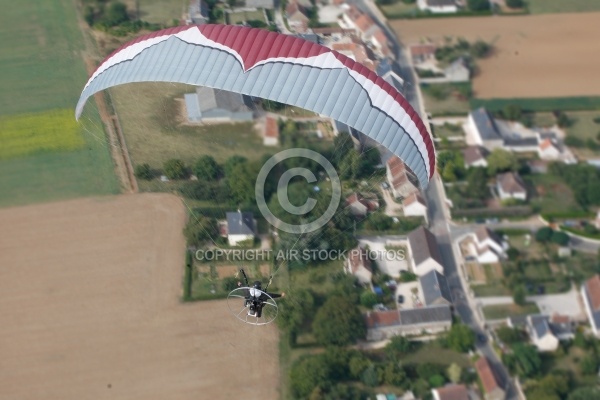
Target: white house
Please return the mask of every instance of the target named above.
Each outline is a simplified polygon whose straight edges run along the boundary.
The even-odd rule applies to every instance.
[[[248,212],[242,212],[239,210],[236,212],[226,212],[227,224],[227,235],[229,246],[236,246],[242,242],[254,239],[256,233],[255,226],[255,222],[252,213]]]
[[[434,270],[441,274],[445,273],[437,241],[434,235],[425,227],[419,227],[408,234],[408,240],[409,244],[408,248],[409,252],[409,256],[413,264],[413,273],[419,276],[423,276]]]
[[[370,212],[377,210],[379,207],[379,203],[376,196],[370,196],[368,197],[358,192],[354,192],[346,198],[346,205],[350,211],[353,216],[358,217],[364,217]]]
[[[427,223],[427,207],[424,198],[418,192],[414,192],[404,199],[402,203],[405,216],[423,216]]]
[[[501,200],[515,199],[525,201],[527,200],[527,191],[524,183],[521,178],[517,173],[511,172],[508,172],[497,175],[497,182],[496,186],[497,188],[498,194]]]
[[[349,255],[344,264],[344,270],[346,273],[354,275],[361,284],[366,285],[370,285],[372,277],[372,271],[371,262],[365,249],[359,247],[350,251]]]
[[[538,154],[541,159],[546,160],[554,160],[559,159],[561,155],[561,151],[557,146],[551,139],[548,138],[543,140],[539,143]]]
[[[396,156],[392,156],[386,163],[386,174],[392,193],[395,198],[406,198],[411,194],[418,191],[417,184],[418,181],[416,177],[406,166],[402,160]]]
[[[438,14],[441,13],[455,13],[459,10],[455,1],[456,0],[418,0],[417,2],[418,8],[422,11],[427,11]]]
[[[481,107],[481,108],[470,111],[466,126],[471,135],[474,145],[482,146],[490,150],[497,148],[502,148],[504,145],[504,140],[493,118],[485,108]]]
[[[505,251],[508,247],[508,244],[503,241],[499,236],[485,226],[481,226],[476,229],[478,230],[468,235],[472,239],[469,245],[469,253],[477,258],[477,260],[480,264],[495,263],[506,257]]]
[[[559,340],[552,331],[547,316],[541,315],[528,315],[526,322],[526,329],[530,337],[532,342],[538,349],[538,350],[543,352],[550,351],[555,351],[559,345]]]
[[[584,305],[590,324],[593,333],[596,337],[600,337],[600,275],[596,275],[588,280],[582,285],[581,292]]]
[[[465,166],[465,168],[478,167],[488,167],[487,159],[488,154],[489,156],[489,151],[483,147],[479,146],[469,146],[462,150]]]

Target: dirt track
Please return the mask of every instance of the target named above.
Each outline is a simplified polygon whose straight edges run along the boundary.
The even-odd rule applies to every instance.
[[[441,42],[445,36],[463,37],[469,40],[483,39],[494,44],[496,51],[492,57],[478,62],[482,73],[473,80],[475,95],[480,98],[540,97],[575,96],[600,96],[600,79],[598,79],[598,66],[600,62],[600,13],[575,13],[573,14],[555,14],[506,17],[452,18],[390,21],[390,25],[397,33],[404,44],[419,43],[427,38]]]
[[[223,301],[188,304],[180,304],[182,268],[184,261],[184,240],[182,234],[186,211],[178,198],[163,194],[137,194],[132,195],[73,201],[0,210],[0,363],[0,399],[145,399],[276,398],[278,378],[277,332],[274,327],[256,328],[242,325],[228,315]],[[252,359],[260,359],[262,369],[244,367]]]

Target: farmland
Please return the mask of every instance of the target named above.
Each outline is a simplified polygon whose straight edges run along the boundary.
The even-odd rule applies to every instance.
[[[589,12],[596,11],[600,11],[600,3],[596,1],[584,0],[571,0],[567,1],[559,0],[527,0],[529,11],[534,14],[557,13]]]
[[[83,37],[78,25],[73,3],[68,0],[52,0],[41,2],[19,2],[3,9],[3,28],[0,32],[0,113],[3,129],[2,138],[3,146],[0,164],[0,206],[57,200],[81,196],[116,193],[119,189],[106,143],[104,132],[94,105],[90,105],[86,114],[86,120],[80,126],[74,125],[73,109],[87,76],[82,57],[84,50]],[[64,131],[51,133],[45,129],[49,117],[56,109],[66,125]],[[14,137],[24,128],[45,134],[28,138]],[[52,143],[51,138],[58,139],[60,143]],[[29,120],[25,127],[25,119]]]
[[[185,209],[178,197],[162,194],[133,195],[84,199],[0,210],[0,226],[12,228],[0,231],[0,292],[0,337],[11,346],[0,346],[0,398],[49,399],[91,398],[96,399],[136,399],[259,398],[276,399],[279,374],[277,358],[278,333],[275,325],[261,329],[242,324],[229,315],[224,301],[181,303],[181,284],[184,262],[185,242],[182,232],[186,217]],[[261,368],[242,368],[256,359],[261,359]]]
[[[390,24],[404,44],[418,43],[430,40],[435,42],[442,41],[445,36],[462,37],[470,41],[482,39],[493,44],[494,52],[492,56],[478,61],[480,72],[473,80],[473,88],[475,97],[484,99],[525,97],[529,98],[552,97],[600,96],[600,82],[597,78],[597,66],[600,61],[600,43],[596,39],[600,34],[599,13],[573,14],[548,14],[540,15],[467,18],[451,18],[391,21]]]

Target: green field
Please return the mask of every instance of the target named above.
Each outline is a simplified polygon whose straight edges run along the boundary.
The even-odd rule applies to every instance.
[[[600,11],[600,2],[593,0],[527,0],[529,11],[533,14],[556,13]]]
[[[142,20],[152,23],[170,24],[175,19],[180,19],[187,11],[190,2],[186,0],[129,0],[125,2],[130,9],[135,9],[135,2],[139,4],[139,15]]]
[[[233,25],[243,23],[247,21],[258,20],[266,23],[269,22],[265,20],[264,14],[262,10],[258,10],[254,11],[245,11],[226,13],[227,23]]]
[[[526,179],[535,195],[531,202],[532,205],[538,205],[542,213],[569,212],[574,211],[582,211],[581,207],[576,201],[570,188],[554,176],[546,174],[531,174]]]
[[[462,98],[459,94],[459,90],[463,89],[467,90],[471,83],[462,84],[458,83],[441,83],[437,84],[422,84],[421,87],[426,111],[434,116],[442,116],[465,115],[469,114],[470,106],[469,101]]]
[[[16,205],[94,195],[119,193],[119,185],[115,176],[102,125],[93,101],[89,105],[80,126],[74,125],[74,107],[87,76],[81,56],[84,50],[83,35],[79,29],[74,4],[71,0],[49,0],[41,2],[16,2],[3,9],[3,28],[0,32],[0,114],[4,131],[0,134],[2,141],[2,159],[0,163],[0,206]],[[64,118],[65,132],[54,131],[61,142],[50,145],[41,137],[18,138],[14,133],[47,132],[51,110],[60,110],[60,118]],[[36,153],[40,149],[54,150]]]
[[[535,303],[529,303],[524,306],[519,306],[515,304],[503,305],[492,305],[483,307],[483,312],[486,319],[502,319],[506,318],[510,316],[518,316],[522,315],[535,314],[541,312]]]

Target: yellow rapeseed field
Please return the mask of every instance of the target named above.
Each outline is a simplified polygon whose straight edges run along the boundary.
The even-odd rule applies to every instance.
[[[72,109],[61,109],[29,114],[12,115],[0,117],[0,159],[13,158],[47,151],[72,150],[83,146],[84,140],[78,124],[75,120]]]

